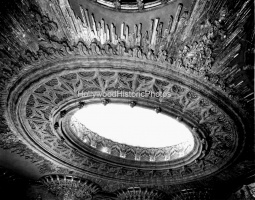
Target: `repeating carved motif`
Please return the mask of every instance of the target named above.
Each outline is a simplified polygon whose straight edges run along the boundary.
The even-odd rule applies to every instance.
[[[88,170],[92,173],[101,174],[117,178],[139,179],[143,176],[147,178],[177,179],[181,176],[186,177],[191,177],[193,172],[210,173],[223,165],[227,161],[236,145],[236,138],[232,123],[224,112],[205,98],[183,86],[149,76],[143,77],[135,73],[119,72],[109,72],[84,71],[77,73],[72,73],[65,76],[59,76],[44,83],[31,92],[26,105],[25,115],[27,128],[31,129],[31,134],[34,139],[47,148],[62,161],[68,162],[81,169]],[[4,90],[1,94],[1,109],[6,110],[6,98],[11,85],[15,82],[16,77],[45,64],[68,58],[79,57],[95,57],[133,59],[173,69],[189,76],[195,76],[198,80],[203,81],[211,87],[219,89],[221,93],[232,99],[234,103],[243,108],[247,105],[253,104],[253,90],[244,72],[246,68],[237,64],[232,66],[233,61],[239,58],[240,51],[246,43],[245,38],[240,45],[240,38],[244,38],[245,24],[251,12],[249,6],[251,1],[236,1],[235,10],[222,9],[219,13],[214,10],[223,2],[215,0],[210,3],[200,0],[196,2],[192,13],[185,12],[180,4],[174,17],[170,16],[168,25],[161,23],[160,19],[154,19],[151,25],[154,29],[142,31],[143,24],[136,24],[133,33],[127,24],[122,25],[122,34],[115,33],[118,28],[113,24],[106,24],[103,19],[99,22],[95,21],[95,17],[88,10],[81,8],[82,19],[76,17],[68,2],[69,1],[25,1],[17,5],[22,11],[18,16],[7,18],[8,23],[0,36],[0,88]],[[63,126],[58,122],[51,124],[51,111],[64,102],[78,97],[78,91],[106,91],[114,89],[129,91],[163,91],[170,92],[172,96],[165,98],[153,99],[163,104],[167,104],[187,115],[192,115],[206,134],[201,137],[202,150],[200,156],[194,162],[177,169],[151,170],[138,169],[134,170],[120,166],[115,166],[109,163],[103,164],[89,157],[85,157],[78,151],[72,150],[62,138],[58,138],[55,132]],[[58,168],[41,156],[34,152],[18,137],[10,130],[5,122],[1,120],[0,147],[14,152],[36,164],[42,174],[47,173],[54,173]],[[129,184],[109,182],[105,188],[112,191],[118,187],[128,188]],[[123,156],[121,148],[117,145],[111,149],[112,155]],[[146,161],[150,159],[150,153],[140,152],[140,160]],[[155,155],[155,160],[172,159],[164,157],[164,153],[160,152]],[[135,152],[129,151],[129,158],[136,158]],[[62,112],[60,116],[65,119],[66,112]],[[82,101],[78,107],[84,106]],[[94,143],[87,137],[88,142]],[[237,15],[231,15],[234,11]],[[203,8],[208,6],[208,10]]]
[[[79,199],[92,199],[92,196],[101,190],[101,188],[97,185],[90,181],[75,177],[71,176],[61,175],[49,175],[44,177],[43,177],[39,180],[46,186],[47,186],[49,191],[57,196],[67,200],[68,199],[74,199],[72,200]]]
[[[158,18],[152,19],[151,30],[142,31],[142,24],[135,24],[133,32],[128,24],[123,23],[120,28],[113,24],[106,24],[104,18],[97,22],[94,15],[85,8],[80,7],[80,12],[81,18],[77,17],[67,0],[58,1],[54,0],[45,2],[37,1],[33,3],[27,1],[20,6],[17,2],[17,7],[27,14],[17,19],[13,17],[9,19],[17,26],[11,28],[15,31],[4,30],[12,33],[8,35],[8,46],[4,46],[5,36],[0,38],[3,44],[0,49],[1,55],[1,87],[4,88],[4,86],[12,76],[19,73],[24,68],[44,62],[71,56],[118,56],[156,62],[187,74],[196,76],[209,83],[219,87],[222,92],[240,103],[244,108],[246,103],[250,102],[252,90],[247,89],[242,91],[241,87],[245,87],[246,81],[234,83],[234,76],[238,75],[240,66],[229,67],[230,63],[239,53],[241,49],[241,45],[237,39],[243,34],[246,21],[250,15],[249,0],[245,3],[243,8],[236,11],[238,14],[236,18],[231,17],[231,11],[225,7],[216,14],[211,16],[206,15],[203,11],[206,4],[212,11],[220,2],[216,0],[210,3],[199,0],[195,2],[193,12],[183,10],[183,4],[178,5],[175,16],[170,16],[169,23],[164,25]],[[14,38],[16,42],[14,46],[10,43]],[[239,97],[239,92],[242,92],[244,99]],[[138,1],[139,6],[143,4],[142,1]],[[116,29],[122,30],[117,34]],[[16,24],[22,24],[21,28]],[[226,32],[226,27],[230,27]],[[195,22],[196,17],[199,21]],[[234,23],[230,23],[233,19]],[[238,22],[238,26],[234,25]],[[226,74],[234,74],[231,76]]]
[[[129,145],[119,144],[113,141],[103,137],[91,131],[78,121],[76,119],[72,120],[70,125],[73,129],[74,133],[78,135],[79,138],[87,144],[93,146],[94,144],[99,151],[104,147],[106,147],[108,152],[112,155],[128,159],[133,160],[152,161],[150,160],[161,161],[172,160],[180,158],[185,156],[191,151],[193,147],[193,143],[189,141],[184,142],[177,145],[172,146],[159,149],[155,148],[149,148],[133,147]]]
[[[214,197],[212,195],[212,190],[209,188],[190,188],[192,189],[188,189],[182,190],[183,191],[171,195],[171,199],[176,200],[189,199],[206,200],[214,199]]]
[[[133,187],[131,188],[130,188],[123,190],[116,191],[116,192],[118,199],[123,200],[141,199],[148,200],[158,200],[163,199],[166,197],[165,194],[160,191],[156,190],[154,190],[147,188]]]
[[[138,0],[135,2],[127,2],[121,3],[121,1],[119,0],[110,1],[108,0],[92,0],[93,2],[97,2],[100,6],[100,4],[109,8],[110,9],[114,8],[119,11],[122,12],[124,9],[124,11],[135,12],[140,11],[146,9],[156,8],[162,5],[164,5],[172,1],[167,0],[153,1],[145,3],[144,4],[142,0]]]
[[[192,171],[197,169],[205,172],[217,166],[230,154],[235,145],[235,132],[231,123],[224,113],[207,99],[186,87],[148,74],[139,74],[122,71],[106,70],[81,70],[79,71],[60,75],[39,84],[29,95],[26,105],[25,123],[32,134],[31,136],[51,150],[60,158],[72,163],[73,164],[97,173],[105,173],[110,176],[119,177],[147,177],[151,178],[169,176],[192,176]],[[84,92],[99,92],[99,93],[114,91],[156,92],[160,91],[169,93],[168,97],[162,98],[154,96],[150,98],[163,104],[168,104],[184,113],[191,115],[197,119],[197,123],[208,131],[201,139],[202,150],[198,159],[192,164],[179,169],[161,171],[140,169],[136,171],[127,168],[114,166],[110,164],[103,164],[91,158],[84,157],[79,151],[72,150],[56,132],[62,128],[61,122],[52,123],[51,117],[53,108],[73,99],[77,99]],[[135,160],[156,162],[173,160],[186,155],[193,147],[182,144],[175,147],[169,147],[162,149],[146,149],[119,144],[117,144],[98,135],[88,130],[81,125],[77,126],[76,122],[71,120],[70,126],[80,139],[85,143],[96,149],[100,149],[103,147],[109,147],[109,153],[113,155],[128,159]],[[60,119],[64,119],[67,114],[66,109],[59,112]],[[198,129],[193,127],[192,131],[197,135]],[[80,102],[78,107],[82,107]]]

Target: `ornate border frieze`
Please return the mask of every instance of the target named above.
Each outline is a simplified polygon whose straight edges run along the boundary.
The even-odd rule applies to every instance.
[[[100,176],[103,174],[116,180],[124,178],[151,181],[160,177],[171,182],[170,176],[175,178],[175,181],[184,177],[192,179],[194,172],[199,172],[202,176],[216,171],[230,159],[235,151],[237,137],[235,127],[230,119],[224,111],[210,101],[207,97],[203,97],[200,93],[180,83],[180,82],[143,72],[132,72],[128,70],[113,69],[104,67],[104,69],[91,70],[91,68],[81,67],[76,68],[71,66],[69,71],[63,62],[62,65],[66,71],[57,71],[52,73],[45,68],[45,72],[39,74],[34,78],[30,79],[31,83],[23,82],[31,89],[12,91],[16,94],[9,98],[14,98],[10,103],[10,108],[15,105],[14,110],[18,109],[18,115],[10,115],[11,119],[16,121],[14,127],[18,129],[19,134],[29,143],[37,145],[38,150],[44,154],[51,157],[53,154],[59,163],[64,162],[76,169],[87,171],[91,176]],[[191,152],[186,159],[185,164],[176,164],[182,162],[182,158],[175,161],[154,162],[134,169],[140,163],[132,162],[129,163],[130,167],[123,167],[128,163],[122,159],[102,153],[95,149],[94,150],[89,147],[82,146],[83,142],[75,139],[73,134],[67,133],[69,125],[66,120],[72,113],[70,109],[73,105],[76,110],[80,109],[83,105],[92,101],[92,98],[86,98],[78,97],[78,93],[82,91],[107,91],[110,90],[143,91],[167,91],[171,93],[171,97],[164,99],[159,98],[135,99],[138,105],[146,100],[148,105],[151,105],[151,108],[160,107],[161,112],[168,112],[184,123],[187,123],[197,141],[195,145],[196,150]],[[114,103],[120,97],[115,99],[109,99],[109,103]],[[127,99],[122,99],[129,103],[135,100]],[[104,99],[94,99],[100,102]],[[95,157],[91,156],[92,151]],[[100,160],[104,158],[104,163]]]
[[[218,1],[210,2],[197,0],[192,11],[184,10],[183,5],[179,5],[174,16],[170,16],[168,24],[163,24],[159,18],[152,19],[151,30],[143,30],[142,23],[135,25],[133,31],[129,25],[124,23],[119,28],[114,24],[106,24],[105,19],[101,19],[101,21],[96,21],[95,16],[91,13],[86,8],[80,7],[79,17],[72,9],[67,0],[60,1],[48,1],[44,3],[38,1],[33,3],[27,1],[20,6],[17,1],[17,7],[27,14],[18,19],[14,18],[9,19],[15,24],[22,24],[22,28],[12,27],[13,32],[6,27],[5,33],[10,32],[12,33],[7,38],[9,46],[1,45],[0,49],[1,53],[1,70],[2,72],[0,84],[3,89],[8,81],[13,77],[19,74],[44,62],[51,62],[55,60],[77,55],[87,57],[93,56],[106,57],[127,57],[144,62],[161,63],[163,68],[170,68],[195,77],[216,88],[223,94],[232,99],[239,106],[246,107],[246,103],[250,102],[253,91],[246,87],[247,81],[241,81],[235,84],[234,77],[238,76],[240,65],[229,67],[233,61],[239,57],[242,46],[238,40],[244,33],[244,28],[246,21],[250,15],[249,0],[244,4],[244,8],[236,11],[238,15],[232,24],[230,24],[231,12],[227,7],[223,7],[218,13],[212,16],[204,17],[203,12],[206,6],[213,7],[217,7]],[[225,28],[241,20],[238,26],[233,26],[227,32]],[[4,45],[6,40],[2,36],[0,39]],[[13,47],[11,44],[13,40],[17,41]],[[197,23],[195,18],[201,18]]]
[[[185,189],[177,193],[172,194],[171,197],[172,200],[181,200],[185,199],[198,200],[209,200],[214,199],[212,189],[210,188],[188,188],[190,189]]]
[[[131,188],[116,191],[115,193],[116,193],[119,200],[128,200],[137,199],[154,200],[161,200],[165,199],[166,195],[162,192],[158,190],[147,188],[133,187],[129,187]]]

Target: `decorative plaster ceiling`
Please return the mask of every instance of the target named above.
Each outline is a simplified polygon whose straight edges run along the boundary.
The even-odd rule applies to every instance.
[[[107,177],[117,180],[125,177],[133,181],[152,183],[159,178],[163,182],[175,182],[180,181],[184,178],[193,180],[193,171],[197,171],[196,178],[205,176],[218,170],[229,162],[235,154],[238,147],[237,140],[242,141],[237,131],[238,121],[232,118],[225,112],[231,112],[226,105],[222,106],[212,103],[213,98],[205,97],[202,91],[188,87],[183,83],[176,82],[172,74],[167,78],[140,72],[133,72],[123,69],[115,69],[107,68],[107,60],[104,61],[104,68],[100,70],[92,67],[94,61],[85,61],[77,60],[58,63],[53,66],[47,66],[35,73],[27,79],[23,78],[11,93],[9,103],[10,113],[10,120],[14,123],[18,133],[32,145],[36,145],[37,150],[52,158],[57,158],[60,163],[66,164],[70,167],[98,176],[103,173]],[[125,161],[121,158],[113,157],[85,145],[70,131],[70,117],[86,103],[106,101],[113,102],[120,102],[127,103],[131,100],[150,108],[157,108],[181,120],[193,130],[195,141],[194,149],[185,157],[177,160],[146,164]],[[172,94],[169,98],[148,97],[148,99],[119,97],[104,99],[79,96],[79,93],[87,91],[118,91],[116,90],[135,91],[166,91]],[[156,160],[167,155],[168,149],[147,149],[144,153],[138,148],[125,148],[125,154],[134,159],[137,154],[144,158],[154,155]],[[99,141],[104,146],[115,146],[107,144],[107,140]],[[52,73],[48,68],[54,68],[57,70]],[[122,150],[121,145],[115,145],[117,149]],[[114,67],[116,63],[112,60],[110,64]],[[219,142],[224,140],[224,146]],[[98,150],[102,147],[98,143]],[[175,178],[169,180],[169,176]],[[124,66],[129,65],[122,62]],[[207,137],[211,138],[209,143]]]
[[[173,2],[173,0],[125,0],[95,0],[91,2],[93,2],[105,7],[106,8],[110,9],[114,9],[118,11],[133,12],[144,11],[164,6],[169,3]]]
[[[48,176],[42,177],[41,180],[49,189],[51,193],[64,199],[64,200],[77,198],[78,199],[92,199],[92,196],[102,189],[97,185],[87,180],[85,180],[71,176],[59,175],[50,175]]]
[[[251,52],[250,42],[246,40],[251,36],[246,31],[251,13],[251,1],[217,1],[174,1],[145,12],[130,13],[98,6],[98,2],[57,0],[35,1],[25,0],[13,3],[15,12],[6,13],[6,20],[1,21],[4,29],[0,36],[1,88],[1,122],[1,147],[16,152],[33,162],[38,168],[41,175],[58,174],[52,178],[41,178],[48,183],[57,184],[56,177],[66,182],[66,174],[72,174],[78,180],[90,180],[103,191],[107,191],[126,199],[125,195],[168,195],[197,181],[202,180],[204,186],[212,180],[221,183],[232,179],[231,169],[235,169],[234,177],[251,170],[254,165],[251,157],[243,158],[244,152],[250,156],[251,130],[253,123],[253,87],[248,56]],[[87,144],[73,129],[72,115],[85,106],[94,103],[112,104],[119,103],[148,108],[175,118],[188,127],[194,139],[194,147],[182,156],[170,157],[174,153],[183,152],[182,147],[144,148],[117,143],[92,133],[88,139],[91,143]],[[166,98],[151,96],[146,98],[117,96],[113,97],[85,97],[78,94],[85,92],[114,92],[112,91],[133,92],[170,93]],[[103,146],[111,149],[110,155],[100,151]],[[197,189],[193,189],[181,193],[188,196]]]

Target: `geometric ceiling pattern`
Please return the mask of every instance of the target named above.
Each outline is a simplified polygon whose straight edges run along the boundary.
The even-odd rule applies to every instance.
[[[22,110],[14,112],[20,113],[19,120],[25,129],[19,131],[30,137],[38,144],[57,157],[65,160],[65,162],[70,162],[77,167],[82,168],[91,172],[95,170],[101,173],[109,174],[109,176],[124,176],[136,179],[141,176],[151,179],[155,176],[157,178],[163,175],[176,168],[173,173],[176,178],[186,176],[192,175],[192,169],[205,171],[206,167],[208,171],[212,172],[212,168],[218,167],[231,158],[236,148],[236,140],[239,138],[236,135],[236,128],[226,114],[206,99],[188,89],[176,84],[169,83],[165,80],[161,80],[150,78],[144,74],[134,81],[132,80],[133,74],[121,72],[118,76],[113,70],[109,71],[95,72],[90,70],[70,74],[66,74],[62,76],[53,75],[53,79],[47,79],[47,82],[28,90],[29,93],[24,94],[24,104],[22,96],[19,103],[27,107],[19,106]],[[138,99],[135,103],[150,107],[158,104],[161,110],[180,118],[190,126],[194,132],[195,146],[191,153],[184,159],[175,160],[173,163],[169,163],[170,156],[176,151],[165,148],[156,149],[150,148],[127,147],[101,138],[94,139],[92,146],[99,150],[105,146],[111,147],[112,151],[119,151],[119,158],[121,153],[125,155],[128,159],[135,160],[135,156],[139,155],[142,161],[150,161],[149,158],[153,156],[153,160],[160,160],[160,156],[169,157],[166,162],[144,165],[145,171],[131,168],[128,168],[117,165],[106,164],[94,157],[92,158],[89,154],[94,151],[93,147],[85,145],[82,153],[78,149],[74,152],[72,143],[81,146],[81,142],[71,138],[75,134],[72,134],[70,118],[80,106],[81,102],[86,103],[100,102],[101,104],[102,99],[94,98],[79,98],[76,93],[80,93],[84,90],[87,91],[102,91],[99,82],[105,90],[117,90],[124,89],[132,91],[132,87],[128,88],[128,82],[132,82],[129,85],[136,85],[136,91],[144,91],[150,88],[157,88],[162,91],[161,85],[164,84],[167,91],[171,91],[171,97],[164,99],[153,99],[147,98],[145,103],[143,99]],[[126,103],[130,102],[130,98],[119,97],[106,99],[111,103]],[[126,159],[122,159],[112,158],[114,163],[127,163]],[[140,161],[129,163],[134,167],[140,165]],[[98,157],[104,157],[105,155],[98,152]],[[162,169],[157,176],[157,170],[152,168]],[[121,83],[127,86],[120,87]],[[210,137],[211,143],[207,142]],[[191,163],[196,166],[187,165]],[[160,85],[156,87],[156,82]],[[180,113],[186,113],[185,116]],[[77,88],[82,88],[82,91]]]
[[[236,182],[254,172],[253,150],[254,100],[253,56],[254,28],[251,21],[252,13],[252,1],[229,0],[219,1],[187,0],[165,1],[139,1],[132,3],[119,1],[61,0],[30,1],[30,0],[11,2],[1,14],[0,21],[3,27],[0,36],[0,75],[1,101],[0,147],[28,160],[40,172],[36,175],[31,175],[52,193],[62,199],[189,199],[210,199],[217,198],[214,191],[225,183]],[[147,108],[174,118],[188,127],[194,139],[194,145],[184,143],[160,148],[147,148],[122,144],[103,137],[91,131],[74,119],[74,114],[85,106],[100,104],[125,104]],[[130,93],[153,93],[168,94],[168,97],[156,96],[122,96],[123,92]],[[117,96],[92,97],[80,95],[86,92],[101,93],[117,92]],[[105,147],[108,149],[108,153],[100,151]]]

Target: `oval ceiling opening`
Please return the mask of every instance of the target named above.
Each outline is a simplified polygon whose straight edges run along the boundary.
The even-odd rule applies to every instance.
[[[72,117],[72,121],[77,121],[82,124],[91,131],[105,138],[112,140],[112,141],[128,145],[150,148],[161,148],[188,142],[190,144],[194,145],[194,140],[190,131],[187,127],[176,120],[166,115],[160,113],[158,114],[154,111],[136,106],[132,109],[129,105],[121,104],[109,104],[105,106],[101,104],[90,104],[75,113]]]

